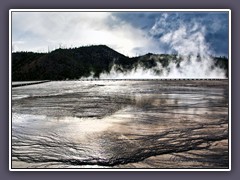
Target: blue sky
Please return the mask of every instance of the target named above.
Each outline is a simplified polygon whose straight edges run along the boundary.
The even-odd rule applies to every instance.
[[[61,47],[65,48],[104,44],[114,49],[119,52],[129,56],[143,55],[149,52],[154,53],[166,53],[189,54],[206,53],[219,56],[222,55],[228,56],[228,12],[12,12],[12,43],[13,51],[24,51],[47,52]]]

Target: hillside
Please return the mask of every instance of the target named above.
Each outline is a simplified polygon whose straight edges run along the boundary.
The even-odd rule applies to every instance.
[[[111,68],[113,62],[123,64],[125,64],[129,59],[123,55],[111,49],[106,46],[91,46],[89,47],[83,47],[71,49],[58,49],[49,53],[38,53],[20,52],[12,54],[12,69],[13,81],[22,80],[44,80],[42,79],[54,80],[73,79],[83,77],[87,77],[93,72],[95,77],[98,77],[100,73],[104,71],[108,72]]]
[[[157,62],[161,64],[163,68],[167,68],[170,62],[174,62],[178,66],[182,59],[174,55],[163,54],[159,55],[149,53],[145,55],[137,57],[131,58],[127,57],[104,45],[99,45],[95,46],[90,46],[68,49],[58,49],[49,53],[18,52],[12,54],[12,80],[15,81],[46,80],[54,80],[77,79],[84,77],[92,76],[96,78],[102,73],[109,73],[114,65],[116,71],[123,72],[128,71],[139,66],[148,69],[157,66]],[[227,75],[228,63],[228,59],[219,57],[221,58],[214,58],[215,64],[214,66],[218,66],[225,69]]]

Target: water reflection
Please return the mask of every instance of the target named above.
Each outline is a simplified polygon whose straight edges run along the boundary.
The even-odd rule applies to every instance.
[[[228,87],[226,81],[216,81],[213,86],[207,81],[198,86],[197,82],[188,83],[187,86],[184,82],[140,81],[116,81],[87,81],[83,82],[50,82],[43,84],[22,87],[13,89],[13,102],[12,137],[13,167],[62,167],[66,168],[79,167],[123,167],[180,168],[188,167],[190,163],[192,167],[203,167],[220,168],[228,166],[228,155],[225,143],[228,138],[228,110],[227,106],[228,98],[226,91]],[[223,156],[224,160],[217,158]],[[175,161],[181,157],[181,161]]]

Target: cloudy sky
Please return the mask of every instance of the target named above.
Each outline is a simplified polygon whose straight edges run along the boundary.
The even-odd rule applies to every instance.
[[[145,54],[149,52],[154,53],[186,53],[186,49],[190,52],[207,52],[213,55],[228,55],[228,12],[12,12],[12,49],[14,52],[19,51],[25,51],[44,52],[51,51],[60,47],[65,48],[78,47],[82,46],[104,44],[128,56],[135,56]]]

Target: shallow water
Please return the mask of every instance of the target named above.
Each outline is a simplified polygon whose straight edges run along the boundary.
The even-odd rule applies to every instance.
[[[58,81],[13,88],[12,93],[12,168],[18,168],[228,168],[228,80],[204,81],[183,81],[113,81]]]

